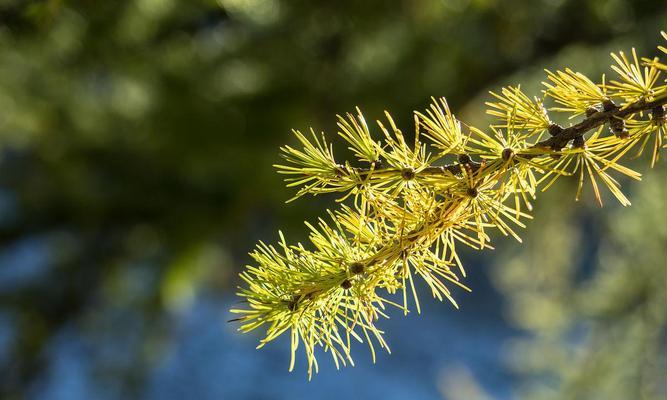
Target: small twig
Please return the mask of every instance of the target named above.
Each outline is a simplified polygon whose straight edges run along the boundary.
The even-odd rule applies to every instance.
[[[559,151],[565,147],[571,141],[579,138],[583,138],[585,134],[608,122],[616,135],[622,137],[626,131],[622,122],[627,117],[637,113],[651,111],[667,104],[667,96],[648,102],[640,100],[623,108],[619,107],[610,100],[604,102],[601,110],[591,108],[585,119],[574,125],[565,128],[557,124],[552,124],[548,129],[551,137],[535,144],[532,148],[544,148]],[[446,173],[461,174],[466,165],[474,172],[480,168],[482,164],[468,158],[464,160],[460,155],[458,162],[441,166],[429,166],[419,171],[419,175],[441,175]],[[350,169],[361,177],[376,173],[393,172],[404,174],[404,170],[399,168],[369,168],[338,165],[337,169],[339,173]],[[540,154],[523,154],[522,158],[534,158]]]
[[[594,129],[613,120],[621,120],[631,115],[641,112],[649,111],[657,107],[667,104],[667,96],[648,102],[640,100],[623,108],[619,107],[612,102],[607,103],[604,110],[592,113],[579,123],[563,129],[554,136],[550,138],[537,143],[534,147],[544,147],[559,150],[566,146],[568,142],[579,136],[582,136]]]

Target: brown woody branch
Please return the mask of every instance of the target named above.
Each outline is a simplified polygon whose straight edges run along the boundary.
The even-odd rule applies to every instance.
[[[566,146],[568,142],[584,135],[594,129],[608,122],[614,128],[615,121],[621,121],[631,115],[642,112],[658,109],[667,103],[667,97],[662,97],[649,102],[640,100],[623,108],[619,107],[610,100],[606,101],[602,104],[603,110],[592,109],[594,112],[588,114],[586,118],[578,124],[565,128],[555,125],[555,134],[550,138],[540,142],[535,145],[537,147],[546,147],[557,151]],[[614,129],[616,134],[623,134]]]
[[[642,99],[623,108],[608,100],[600,105],[601,109],[595,108],[589,109],[584,120],[576,124],[566,128],[553,123],[548,130],[552,136],[535,144],[533,148],[543,148],[558,151],[566,147],[569,142],[574,140],[583,144],[583,135],[608,122],[614,134],[620,137],[626,136],[627,132],[624,127],[623,120],[629,116],[642,112],[651,111],[656,115],[664,116],[664,106],[667,102],[667,96],[647,102]],[[463,172],[463,168],[467,167],[474,171],[480,168],[482,163],[474,161],[466,154],[462,154],[456,163],[440,166],[429,166],[418,172],[422,175],[440,175],[446,173],[459,174]],[[415,177],[415,171],[410,168],[401,169],[395,168],[382,168],[380,162],[376,162],[376,168],[370,168],[354,167],[339,165],[336,171],[340,174],[345,174],[347,170],[351,169],[357,174],[363,177],[373,173],[388,172],[399,172],[407,181]],[[538,155],[526,154],[522,158],[533,158]]]

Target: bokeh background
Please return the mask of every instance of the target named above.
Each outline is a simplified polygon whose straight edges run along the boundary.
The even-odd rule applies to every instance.
[[[308,382],[302,358],[294,373],[288,373],[288,343],[282,339],[257,352],[258,334],[240,335],[228,321],[240,270],[257,240],[275,241],[280,227],[295,241],[306,237],[302,221],[314,219],[334,203],[331,197],[304,198],[286,205],[292,194],[273,170],[280,145],[294,143],[290,128],[322,130],[335,135],[335,115],[360,106],[372,121],[388,108],[405,132],[412,127],[411,111],[426,108],[430,96],[446,96],[456,114],[473,125],[486,123],[483,104],[487,90],[518,83],[527,91],[538,95],[544,68],[570,67],[594,75],[609,68],[609,51],[635,47],[652,55],[667,24],[667,2],[661,0],[408,0],[398,1],[178,0],[0,0],[0,399],[515,399],[667,399],[667,287],[665,206],[667,165],[648,172],[646,159],[630,163],[645,174],[644,182],[625,185],[635,206],[624,210],[611,201],[600,211],[588,195],[575,204],[573,185],[564,182],[541,198],[522,245],[499,237],[495,252],[464,253],[473,293],[459,295],[460,311],[422,296],[424,313],[382,321],[394,354],[381,354],[375,366],[360,346],[356,352],[357,367],[337,371],[323,358],[321,373]]]

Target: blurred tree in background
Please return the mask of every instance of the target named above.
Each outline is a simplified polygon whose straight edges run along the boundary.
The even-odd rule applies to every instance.
[[[663,183],[667,177],[663,167],[646,173],[644,181],[633,189],[633,207],[585,213],[572,207],[561,207],[568,198],[551,199],[541,206],[536,218],[542,229],[530,237],[528,248],[503,259],[494,270],[496,280],[509,301],[509,315],[514,324],[527,332],[527,338],[515,339],[508,352],[511,363],[526,379],[519,391],[525,399],[662,399],[667,397],[667,322],[666,297],[667,273],[664,262],[667,239],[667,227],[655,220],[664,210],[667,189]]]
[[[402,126],[411,126],[411,110],[424,107],[431,95],[446,95],[454,110],[466,109],[471,123],[483,118],[478,94],[495,84],[538,83],[533,73],[550,63],[592,70],[608,63],[605,52],[609,43],[653,47],[667,17],[667,5],[662,0],[544,0],[360,1],[210,0],[28,1],[0,0],[0,343],[0,398],[24,398],[39,389],[50,348],[64,335],[75,332],[95,347],[93,380],[112,389],[117,398],[141,395],[145,377],[170,341],[172,321],[198,294],[224,295],[235,285],[235,273],[247,260],[245,255],[257,238],[271,238],[277,225],[302,235],[301,221],[319,214],[324,204],[310,201],[283,208],[290,195],[270,166],[277,160],[277,147],[291,140],[289,128],[334,130],[334,115],[361,106],[371,117],[388,107]],[[550,390],[599,390],[585,386],[599,377],[621,383],[606,372],[622,373],[628,368],[646,383],[656,379],[627,364],[616,368],[625,359],[608,356],[598,370],[585,363],[599,363],[594,348],[616,339],[629,356],[653,353],[665,320],[650,315],[660,312],[657,263],[663,247],[634,248],[630,245],[657,246],[665,241],[663,227],[639,225],[653,221],[647,207],[662,205],[657,176],[649,179],[632,201],[641,207],[620,212],[612,228],[634,257],[634,266],[605,261],[600,269],[590,265],[597,252],[581,250],[576,243],[563,243],[563,251],[585,255],[591,290],[582,290],[575,303],[566,296],[581,269],[565,255],[520,269],[521,260],[498,268],[499,281],[509,292],[517,324],[537,334],[520,365],[542,360]],[[562,316],[545,321],[529,321],[532,302]],[[565,231],[577,225],[556,215],[551,230],[540,228],[568,241]],[[564,353],[530,358],[542,346],[561,349]],[[590,376],[567,368],[570,358],[583,368]],[[552,200],[553,213],[572,212]],[[647,397],[662,390],[647,383]],[[548,291],[534,287],[538,281],[550,286]]]

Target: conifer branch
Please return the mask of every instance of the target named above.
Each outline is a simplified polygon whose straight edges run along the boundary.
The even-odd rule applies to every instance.
[[[414,280],[419,275],[429,287],[433,296],[457,306],[453,293],[454,287],[469,290],[461,281],[466,275],[456,247],[462,244],[480,250],[490,248],[492,230],[521,241],[518,230],[525,227],[538,190],[545,191],[563,176],[577,175],[577,201],[585,186],[590,187],[598,203],[602,205],[601,187],[606,187],[623,206],[631,205],[613,174],[637,180],[642,176],[619,162],[632,150],[652,149],[651,167],[657,162],[667,134],[667,81],[660,76],[667,67],[657,58],[639,60],[633,48],[631,60],[621,52],[612,55],[617,80],[595,83],[583,74],[570,70],[547,72],[543,99],[528,96],[518,87],[505,87],[487,103],[487,112],[498,120],[485,131],[462,123],[451,112],[445,99],[434,100],[427,111],[415,113],[415,137],[411,145],[387,112],[385,121],[376,121],[384,140],[376,140],[361,111],[338,117],[339,134],[361,166],[338,162],[324,134],[317,136],[311,128],[310,138],[298,131],[293,131],[301,147],[281,147],[286,164],[276,166],[291,187],[300,187],[294,199],[307,194],[340,193],[340,207],[316,224],[309,224],[311,250],[300,243],[289,245],[281,232],[277,246],[260,243],[251,255],[255,263],[240,274],[246,286],[238,289],[247,307],[233,309],[244,333],[265,326],[266,334],[259,348],[289,330],[292,350],[290,370],[294,369],[296,349],[302,344],[305,350],[309,375],[318,370],[317,347],[330,353],[336,366],[354,364],[350,352],[352,340],[367,343],[375,360],[375,345],[388,349],[383,333],[375,324],[390,305],[408,313],[410,296],[416,312],[421,312]],[[561,112],[573,117],[585,115],[582,121],[566,128],[552,122],[549,112]],[[403,295],[402,305],[386,297],[400,290]],[[555,105],[547,110],[542,100],[554,101]]]

